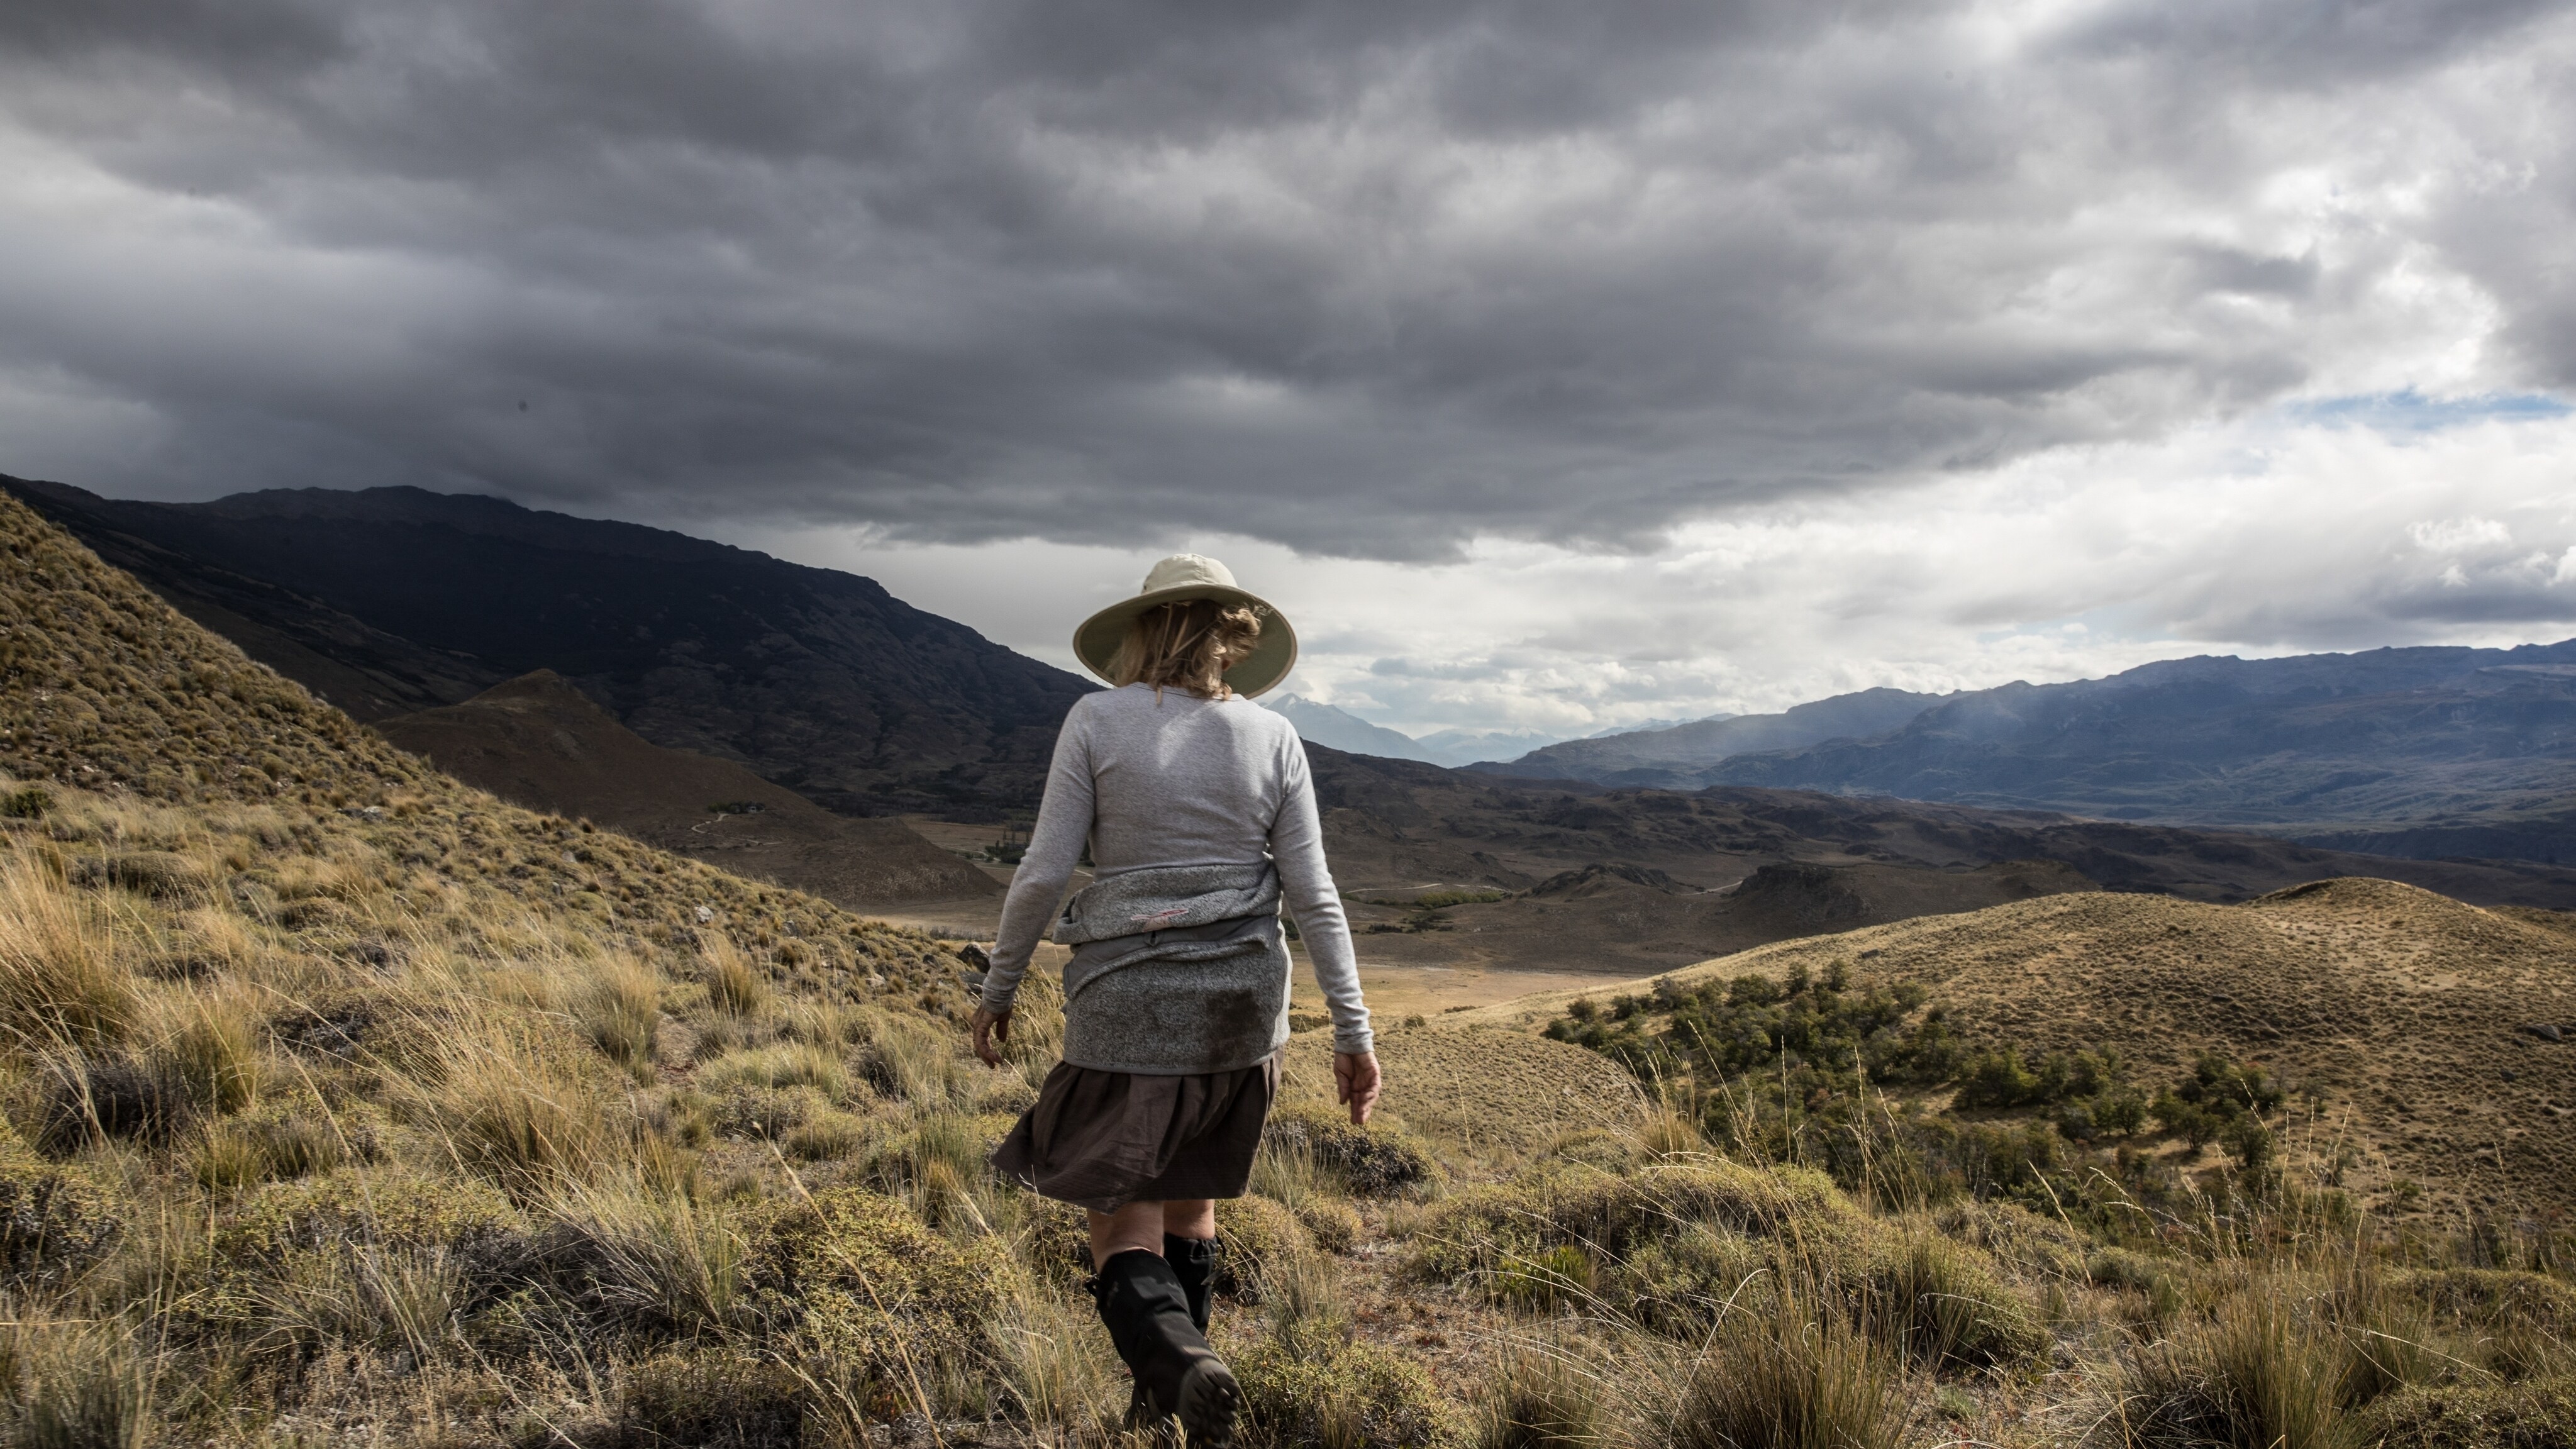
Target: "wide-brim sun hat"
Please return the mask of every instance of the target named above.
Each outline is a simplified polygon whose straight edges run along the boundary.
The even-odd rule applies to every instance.
[[[1231,572],[1220,561],[1191,553],[1165,557],[1151,568],[1137,596],[1103,609],[1086,619],[1073,634],[1074,653],[1084,666],[1105,681],[1130,623],[1145,611],[1163,604],[1205,599],[1252,607],[1261,619],[1259,638],[1251,654],[1224,672],[1223,679],[1232,691],[1250,698],[1275,687],[1292,670],[1298,653],[1295,632],[1278,608],[1237,585]]]

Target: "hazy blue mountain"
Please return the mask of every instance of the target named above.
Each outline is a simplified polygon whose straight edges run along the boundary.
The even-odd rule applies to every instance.
[[[1417,743],[1430,754],[1436,763],[1452,767],[1472,765],[1479,762],[1510,758],[1559,741],[1564,737],[1533,731],[1448,729],[1421,736]]]
[[[1735,756],[1696,772],[1688,783],[1814,789],[2001,807],[2044,808],[2114,819],[2252,827],[2336,846],[2426,855],[2483,854],[2545,860],[2576,859],[2576,641],[2510,649],[2410,648],[2261,660],[2206,656],[2151,664],[2103,679],[2042,686],[2016,683],[1944,699],[1893,730]]]
[[[1291,721],[1303,740],[1347,753],[1431,763],[1440,763],[1410,736],[1369,722],[1337,707],[1292,694],[1267,698],[1258,701]]]
[[[1576,779],[1605,784],[1698,788],[1698,772],[1735,754],[1798,747],[1838,737],[1876,735],[1899,727],[1942,697],[1878,688],[1804,704],[1778,714],[1713,717],[1663,729],[1633,731],[1553,744],[1501,764],[1477,764],[1478,771],[1530,778]]]

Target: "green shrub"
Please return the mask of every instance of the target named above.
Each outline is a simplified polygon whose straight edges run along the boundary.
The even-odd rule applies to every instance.
[[[852,1156],[865,1146],[867,1139],[865,1124],[846,1112],[826,1111],[809,1117],[787,1132],[783,1146],[788,1155],[803,1161],[833,1161]]]
[[[494,1187],[481,1179],[423,1174],[404,1169],[345,1168],[300,1180],[267,1184],[218,1217],[211,1244],[218,1277],[277,1272],[292,1257],[344,1243],[440,1251],[482,1279],[516,1278],[535,1254],[527,1218]]]
[[[1349,1251],[1366,1226],[1358,1211],[1347,1202],[1323,1197],[1314,1197],[1296,1205],[1293,1212],[1316,1246],[1328,1252],[1341,1253]]]
[[[1272,1266],[1309,1250],[1306,1232],[1294,1215],[1276,1202],[1261,1196],[1219,1200],[1215,1206],[1219,1247],[1215,1272],[1216,1292],[1231,1297],[1258,1297],[1260,1277]]]
[[[2357,1415],[2350,1441],[2362,1445],[2408,1446],[2412,1449],[2561,1449],[2576,1442],[2576,1379],[2562,1378],[2521,1384],[2466,1383],[2416,1388],[2392,1394]]]
[[[790,1332],[802,1352],[851,1370],[884,1388],[912,1365],[976,1350],[1005,1295],[1008,1263],[998,1239],[980,1238],[963,1244],[941,1237],[892,1197],[844,1186],[746,1209],[745,1277],[755,1309]]]
[[[1567,1306],[1584,1307],[1594,1298],[1598,1274],[1592,1256],[1576,1244],[1562,1244],[1504,1260],[1486,1284],[1488,1294],[1498,1301],[1541,1311]]]
[[[46,1163],[0,1126],[0,1284],[56,1283],[74,1278],[105,1257],[121,1237],[125,1224],[116,1199],[84,1168]]]
[[[1264,1131],[1265,1141],[1279,1148],[1310,1152],[1314,1161],[1335,1171],[1355,1195],[1384,1196],[1435,1181],[1439,1170],[1425,1147],[1408,1135],[1383,1126],[1372,1128],[1353,1127],[1345,1115],[1319,1105],[1287,1104],[1275,1109]]]
[[[800,1449],[805,1440],[807,1388],[793,1369],[759,1352],[724,1345],[701,1345],[654,1355],[629,1367],[618,1377],[613,1421],[604,1437],[583,1439],[599,1449],[661,1449],[665,1446],[706,1446],[710,1449]]]
[[[1381,1346],[1363,1340],[1337,1344],[1287,1343],[1266,1335],[1244,1349],[1220,1345],[1244,1392],[1242,1439],[1252,1449],[1298,1449],[1314,1445],[1348,1446],[1354,1449],[1408,1449],[1450,1443],[1459,1433],[1451,1412],[1421,1367]]]
[[[1510,1256],[1528,1257],[1535,1248],[1571,1244],[1616,1258],[1685,1224],[1701,1223],[1755,1236],[1793,1235],[1803,1243],[1829,1245],[1851,1241],[1866,1229],[1867,1217],[1823,1175],[1804,1168],[1753,1169],[1730,1160],[1654,1164],[1623,1176],[1571,1163],[1508,1185],[1469,1189],[1431,1208],[1414,1229],[1416,1272],[1441,1279],[1494,1272]]]

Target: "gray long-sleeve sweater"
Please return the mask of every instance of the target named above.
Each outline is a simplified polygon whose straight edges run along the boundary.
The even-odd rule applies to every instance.
[[[1334,1021],[1336,1051],[1368,1051],[1373,1041],[1346,918],[1325,860],[1307,760],[1292,724],[1244,699],[1205,700],[1178,690],[1133,685],[1083,697],[1070,710],[1060,733],[1039,817],[1009,893],[983,994],[988,1009],[1008,1011],[1035,946],[1053,918],[1087,841],[1098,881],[1149,868],[1275,864],[1282,895],[1300,933]]]

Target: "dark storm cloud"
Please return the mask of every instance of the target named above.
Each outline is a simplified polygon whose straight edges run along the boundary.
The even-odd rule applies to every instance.
[[[2280,396],[2387,338],[2371,302],[2419,242],[2484,284],[2533,383],[2576,381],[2576,314],[2534,219],[2565,220],[2567,177],[2437,193],[2417,236],[2284,223],[2259,198],[2283,171],[2371,161],[2320,106],[2368,115],[2566,26],[2532,5],[2111,5],[2020,28],[1927,6],[919,3],[19,3],[0,9],[0,103],[24,180],[0,226],[0,365],[35,387],[149,418],[149,450],[63,445],[55,472],[111,490],[199,495],[249,486],[413,482],[637,516],[876,522],[900,537],[1132,540],[1165,530],[1234,529],[1313,550],[1395,558],[1440,555],[1472,533],[1629,545],[1723,503],[1988,466],[2067,440],[2136,437]],[[2445,124],[2502,168],[2560,154],[2528,117],[2490,139],[2454,107]]]

